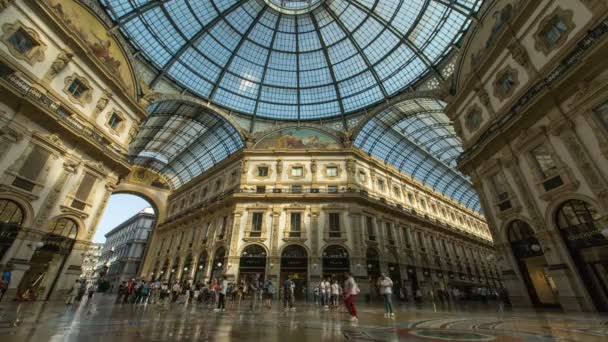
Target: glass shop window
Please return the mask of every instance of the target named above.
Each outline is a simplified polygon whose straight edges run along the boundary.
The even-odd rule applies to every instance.
[[[545,178],[546,178],[556,173],[558,168],[555,162],[551,153],[545,145],[540,145],[530,151],[536,163],[537,168]]]

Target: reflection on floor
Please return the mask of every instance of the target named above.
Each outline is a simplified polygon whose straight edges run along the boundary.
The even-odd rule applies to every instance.
[[[23,341],[187,341],[191,340],[212,341],[336,341],[343,340],[366,341],[552,341],[556,339],[570,341],[608,341],[608,316],[586,314],[538,313],[527,311],[500,312],[494,305],[460,305],[453,307],[418,306],[405,304],[397,308],[397,320],[384,319],[382,305],[360,305],[360,320],[358,324],[352,324],[345,313],[337,311],[323,311],[311,304],[301,304],[295,312],[283,312],[276,303],[273,309],[259,309],[253,312],[249,311],[247,305],[217,313],[203,305],[182,304],[162,305],[114,305],[111,297],[97,294],[89,304],[85,300],[71,309],[59,303],[30,303],[18,305],[4,302],[0,307],[0,341],[14,342]]]

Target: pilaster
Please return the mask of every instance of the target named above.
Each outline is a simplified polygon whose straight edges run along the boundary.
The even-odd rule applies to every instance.
[[[63,164],[63,170],[43,202],[44,203],[34,220],[34,223],[37,228],[42,229],[47,225],[50,214],[60,201],[60,197],[67,181],[71,176],[77,172],[79,163],[77,161],[70,159],[66,159]]]

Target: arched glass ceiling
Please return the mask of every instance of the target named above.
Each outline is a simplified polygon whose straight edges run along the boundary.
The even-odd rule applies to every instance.
[[[431,99],[416,99],[401,102],[391,106],[376,115],[365,124],[355,139],[355,146],[392,165],[405,173],[471,209],[481,213],[479,200],[468,179],[456,170],[456,158],[462,151],[461,142],[455,133],[452,125],[443,111],[444,103]]]
[[[163,174],[175,189],[207,170],[244,146],[242,139],[235,128],[223,117],[199,105],[177,101],[165,101],[151,105],[148,109],[150,114],[141,127],[139,132],[130,145],[129,154],[132,162],[158,171]]]
[[[392,96],[411,85],[429,72],[441,77],[435,68],[450,51],[470,24],[470,16],[477,11],[482,0],[153,0],[100,0],[113,20],[127,38],[158,71],[151,85],[155,85],[165,75],[192,92],[219,105],[250,115],[274,119],[301,120],[335,117],[362,109]]]

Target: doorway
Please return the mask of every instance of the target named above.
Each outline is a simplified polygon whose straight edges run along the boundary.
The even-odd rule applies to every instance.
[[[308,291],[308,276],[307,272],[308,268],[308,257],[306,249],[299,245],[289,245],[283,249],[281,257],[280,283],[280,287],[288,277],[291,278],[295,285],[294,295],[296,299],[305,299]]]

